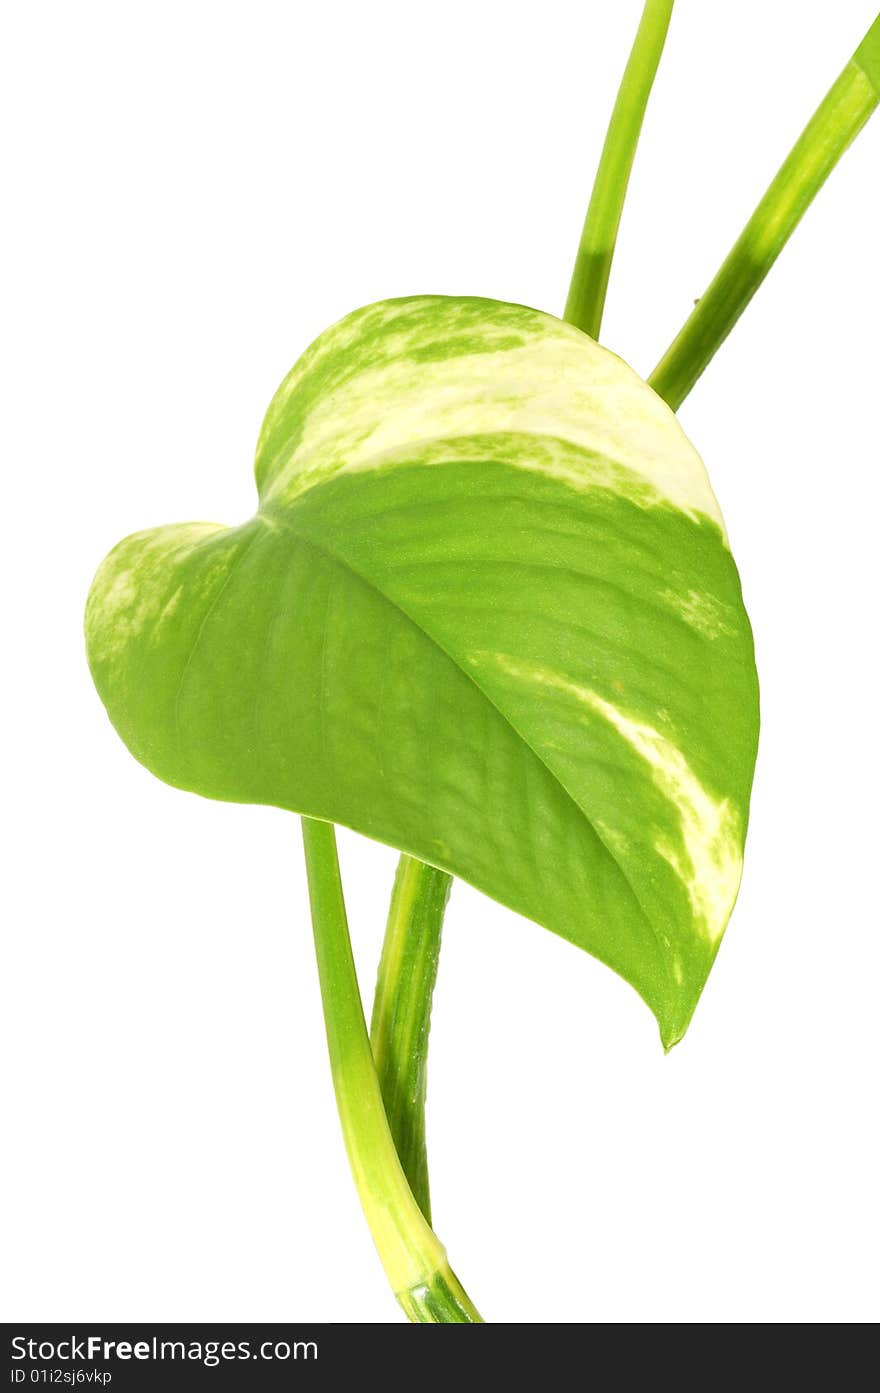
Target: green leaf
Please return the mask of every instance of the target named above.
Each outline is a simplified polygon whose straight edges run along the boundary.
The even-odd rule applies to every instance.
[[[655,1013],[667,1047],[684,1034],[738,892],[758,727],[757,686],[750,630],[718,507],[700,460],[667,407],[625,364],[572,326],[530,309],[484,300],[425,297],[380,303],[356,312],[323,334],[301,358],[270,404],[257,449],[258,515],[238,528],[192,523],[135,534],[110,553],[96,576],[85,616],[89,662],[110,718],[134,755],[164,780],[213,798],[272,804],[343,824],[441,867],[594,954],[630,981]]]

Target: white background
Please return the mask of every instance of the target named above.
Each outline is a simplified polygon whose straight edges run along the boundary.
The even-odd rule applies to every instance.
[[[373,299],[422,291],[485,294],[560,311],[605,123],[640,10],[639,2],[285,4],[12,4],[2,45],[4,157],[3,346],[4,846],[3,1091],[4,1319],[399,1320],[347,1175],[326,1061],[296,819],[276,810],[212,804],[163,786],[132,760],[112,731],[87,677],[80,613],[95,564],[125,532],[189,517],[240,521],[253,510],[251,459],[261,416],[278,381],[314,335],[349,309]],[[764,724],[744,885],[728,935],[686,1042],[664,1059],[652,1017],[627,985],[571,946],[458,885],[451,905],[436,1001],[428,1103],[435,1219],[457,1271],[491,1321],[857,1321],[877,1316],[878,771],[876,650],[880,117],[837,170],[758,297],[681,412],[725,510],[757,638]],[[603,338],[646,374],[686,315],[797,133],[875,14],[874,0],[679,2],[632,180]],[[395,856],[346,833],[341,839],[356,950],[368,1005]]]

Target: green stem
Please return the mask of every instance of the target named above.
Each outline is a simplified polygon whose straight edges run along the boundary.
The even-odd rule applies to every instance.
[[[401,1165],[425,1219],[431,1221],[425,1126],[426,1073],[431,1006],[438,965],[443,919],[452,883],[451,876],[404,854],[399,863],[392,896],[372,1012],[371,1042],[386,1113]]]
[[[771,183],[720,270],[648,380],[673,410],[677,410],[752,298],[819,189],[880,102],[880,14],[855,54],[832,86]]]
[[[366,1028],[350,942],[333,825],[303,817],[303,837],[318,968],[332,1074],[343,1135],[359,1196],[385,1271],[399,1302],[412,1321],[423,1323],[473,1323],[482,1320],[448,1265],[443,1247],[421,1213],[401,1167],[387,1121]]]
[[[638,30],[620,86],[606,136],[584,224],[563,318],[598,340],[612,261],[629,179],[649,97],[662,53],[673,7],[673,0],[646,0]]]

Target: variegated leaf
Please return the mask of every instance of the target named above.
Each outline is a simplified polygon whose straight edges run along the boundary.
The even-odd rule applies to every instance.
[[[571,326],[531,309],[484,300],[422,297],[370,305],[325,332],[300,359],[270,404],[257,449],[258,513],[238,528],[193,523],[135,534],[110,553],[93,583],[86,623],[90,665],[111,719],[133,753],[164,780],[211,797],[272,804],[349,826],[446,869],[594,954],[627,978],[655,1012],[667,1046],[682,1037],[713,960],[739,888],[758,725],[757,687],[750,630],[718,506],[701,462],[668,408],[624,363]]]

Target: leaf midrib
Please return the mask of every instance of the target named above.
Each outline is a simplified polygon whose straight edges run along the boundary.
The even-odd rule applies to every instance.
[[[398,612],[421,634],[447,657],[454,666],[474,687],[545,770],[585,822],[624,881],[635,905],[656,944],[658,959],[666,976],[671,980],[664,946],[654,925],[624,868],[613,854],[607,842],[561,777],[547,762],[542,754],[470,671],[416,618],[401,604],[377,585],[370,577],[365,575],[346,557],[340,554],[323,540],[319,541],[276,512],[267,520],[259,509],[255,516],[270,531],[279,526],[303,544],[310,547],[347,571]]]

